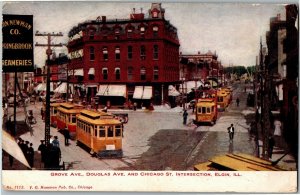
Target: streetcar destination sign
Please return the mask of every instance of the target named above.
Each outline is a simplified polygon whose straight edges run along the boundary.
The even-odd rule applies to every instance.
[[[33,15],[13,15],[3,14],[2,29],[3,40],[2,49],[3,52],[2,63],[3,72],[30,72],[34,71],[34,65],[33,42]]]

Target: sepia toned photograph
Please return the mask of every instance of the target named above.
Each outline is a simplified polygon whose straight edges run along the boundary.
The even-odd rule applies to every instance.
[[[285,3],[255,3],[149,2],[68,1],[3,1],[2,6],[2,184],[3,189],[11,191],[84,191],[201,192],[298,192],[298,141],[299,23],[299,2]],[[223,184],[216,188],[215,183]]]

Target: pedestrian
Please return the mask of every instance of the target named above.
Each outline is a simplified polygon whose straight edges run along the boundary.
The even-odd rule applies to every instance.
[[[41,164],[44,163],[45,163],[46,159],[46,154],[47,148],[45,144],[44,145],[44,140],[40,140],[41,142],[41,143],[38,148],[38,152],[39,150],[41,154]]]
[[[270,160],[272,157],[273,148],[275,144],[275,141],[272,135],[271,134],[268,138],[268,155]]]
[[[231,126],[227,128],[229,134],[229,138],[230,142],[232,142],[234,137],[234,128],[232,123]]]
[[[237,96],[236,103],[237,107],[239,107],[239,103],[240,101],[238,97]]]
[[[133,106],[134,111],[136,111],[137,107],[137,103],[135,102],[134,101]]]
[[[44,119],[44,115],[45,115],[43,107],[41,109],[41,115],[43,121]]]
[[[61,147],[59,145],[59,141],[57,136],[54,136],[54,140],[52,141],[53,147],[59,147],[57,148]]]
[[[63,131],[63,133],[65,140],[65,146],[68,146],[69,144],[70,134],[68,130],[68,129],[65,128]]]
[[[32,167],[34,166],[34,150],[32,146],[34,144],[30,143],[29,146],[31,147],[29,147],[27,152],[28,160],[29,165]]]
[[[187,110],[184,110],[183,117],[183,124],[186,125],[188,113],[187,114]]]

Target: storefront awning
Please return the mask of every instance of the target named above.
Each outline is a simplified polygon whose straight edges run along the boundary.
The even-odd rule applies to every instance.
[[[74,76],[84,76],[84,74],[83,69],[75,69],[74,72]]]
[[[95,95],[100,96],[121,96],[126,98],[126,85],[100,85],[99,88],[98,93]]]
[[[66,93],[67,91],[67,83],[62,83],[53,91],[56,93]]]
[[[88,75],[95,75],[95,69],[94,68],[90,68],[88,72]]]
[[[173,85],[169,85],[168,90],[168,96],[179,96],[180,94]]]
[[[136,86],[134,91],[133,98],[136,99],[142,99],[143,91],[143,86]]]
[[[134,91],[133,98],[136,99],[151,99],[152,97],[152,86],[136,86]]]
[[[35,87],[35,91],[46,91],[46,83],[40,83],[40,85],[39,83],[37,87]],[[50,90],[52,93],[53,89],[53,83],[50,83]]]

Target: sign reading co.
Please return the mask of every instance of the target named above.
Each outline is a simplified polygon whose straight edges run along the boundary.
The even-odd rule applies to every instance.
[[[2,32],[3,38],[2,49],[3,53],[2,64],[3,72],[30,72],[34,71],[34,62],[33,39],[33,15],[10,15],[4,14],[2,24]]]

